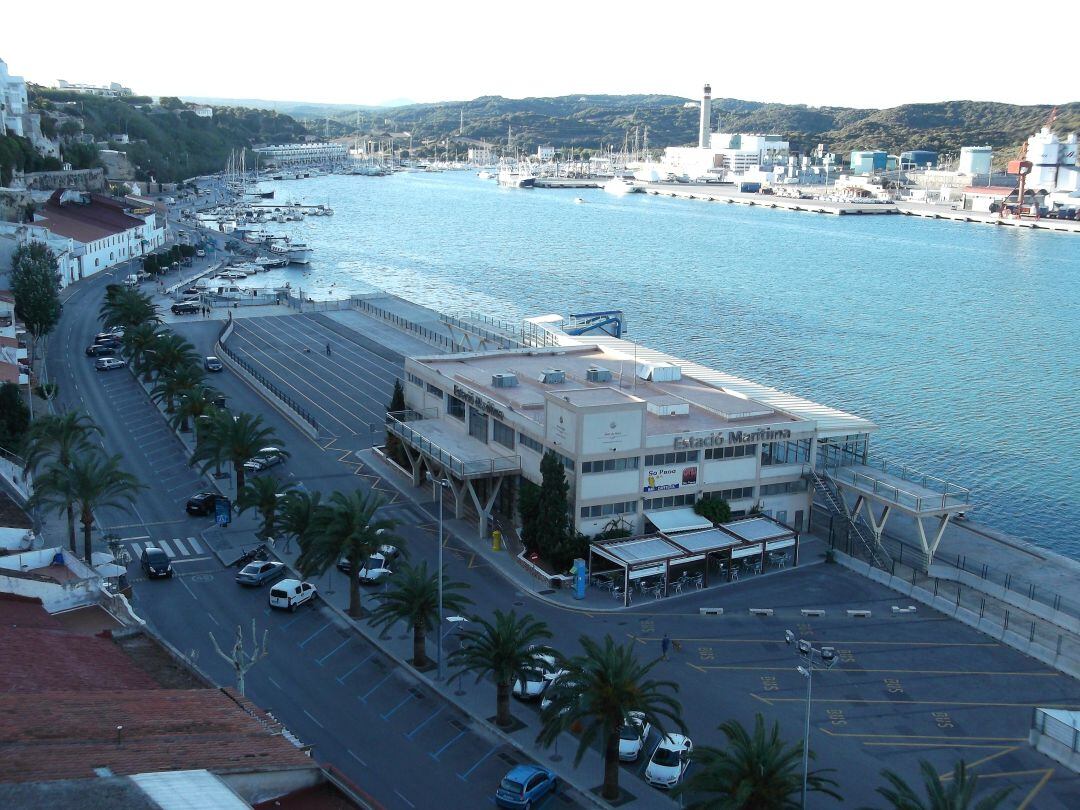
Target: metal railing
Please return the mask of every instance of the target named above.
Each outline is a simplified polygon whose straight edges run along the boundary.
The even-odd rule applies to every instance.
[[[1071,752],[1080,754],[1080,728],[1073,724],[1064,722],[1050,715],[1045,709],[1035,708],[1032,723],[1032,729],[1047,737],[1052,739],[1068,747]]]
[[[520,456],[497,457],[489,459],[462,459],[448,451],[426,437],[419,431],[409,426],[408,421],[424,421],[424,416],[415,412],[387,413],[387,429],[444,467],[460,478],[478,477],[517,472],[521,469]]]
[[[440,314],[441,321],[485,340],[496,342],[502,348],[524,348],[523,344],[517,337],[517,327],[506,328],[505,323],[500,320],[481,315],[471,315],[463,318],[445,314]],[[493,331],[481,325],[477,321],[490,324],[500,331]]]
[[[884,569],[888,569],[891,560],[884,548],[864,535],[854,517],[849,513],[845,507],[842,494],[833,492],[827,481],[810,468],[808,473],[815,487],[824,497],[831,512],[845,519],[850,528],[861,542],[865,552],[875,566]]]
[[[364,296],[354,296],[350,299],[351,307],[363,313],[382,320],[404,331],[411,332],[428,342],[452,352],[461,351],[461,347],[449,337],[429,328],[387,310],[372,303]]]
[[[849,464],[842,463],[839,457],[831,458],[825,457],[822,461],[822,469],[828,476],[864,490],[868,490],[878,497],[909,508],[917,512],[970,505],[970,490],[945,480],[918,472],[907,466],[872,456],[863,461],[856,462],[861,466],[879,469],[884,473],[916,484],[930,490],[938,490],[941,494],[927,495],[911,492],[874,476],[859,471]]]
[[[269,380],[248,361],[239,355],[222,341],[219,345],[222,351],[255,379],[258,383],[284,403],[317,432],[318,424],[314,417],[292,397]]]

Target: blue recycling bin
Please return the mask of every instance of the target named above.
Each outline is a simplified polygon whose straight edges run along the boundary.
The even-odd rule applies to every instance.
[[[587,565],[585,560],[579,558],[574,561],[573,569],[574,575],[574,598],[580,600],[585,598],[587,579]]]

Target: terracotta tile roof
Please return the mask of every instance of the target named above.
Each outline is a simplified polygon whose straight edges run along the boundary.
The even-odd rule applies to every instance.
[[[312,760],[278,733],[280,726],[255,705],[227,690],[148,690],[0,694],[0,771],[8,781],[16,782],[93,777],[95,768],[108,768],[118,776],[162,770],[205,769],[216,772],[238,772],[316,767]]]
[[[129,229],[144,226],[144,221],[125,213],[123,205],[110,198],[98,194],[83,195],[83,199],[89,199],[88,205],[72,201],[61,202],[64,192],[60,189],[51,196],[41,212],[43,219],[35,223],[45,226],[53,233],[85,243],[123,233]]]
[[[156,689],[157,685],[151,677],[134,665],[126,655],[108,639],[71,633],[65,630],[6,626],[0,626],[0,693],[76,690]]]
[[[0,363],[0,382],[12,382],[18,384],[20,373],[18,367],[9,363]]]
[[[43,628],[59,630],[64,629],[61,621],[44,610],[42,603],[40,599],[5,593],[0,593],[0,623],[7,628],[17,627],[28,628]]]

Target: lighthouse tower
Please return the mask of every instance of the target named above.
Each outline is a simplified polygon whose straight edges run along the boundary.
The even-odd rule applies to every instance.
[[[710,148],[711,132],[711,84],[705,83],[701,106],[700,114],[699,137],[699,148]]]

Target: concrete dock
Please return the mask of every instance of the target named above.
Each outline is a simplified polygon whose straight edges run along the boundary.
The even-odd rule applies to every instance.
[[[868,203],[814,199],[801,199],[753,193],[741,193],[725,189],[721,190],[706,184],[646,184],[644,188],[646,192],[654,195],[728,203],[769,208],[837,215],[892,214],[899,213],[897,206],[891,203]]]
[[[1026,228],[1034,230],[1046,230],[1064,233],[1080,234],[1080,221],[1042,218],[1043,219],[1024,219],[1004,218],[995,213],[958,210],[946,206],[923,203],[899,202],[895,205],[897,212],[905,215],[936,219],[977,223],[995,226]]]

